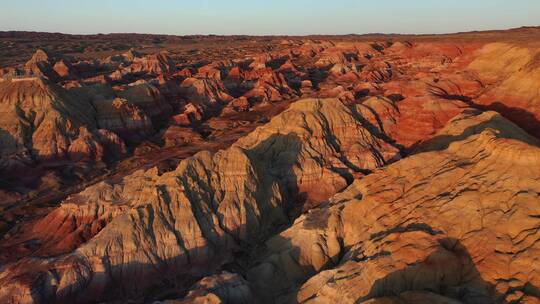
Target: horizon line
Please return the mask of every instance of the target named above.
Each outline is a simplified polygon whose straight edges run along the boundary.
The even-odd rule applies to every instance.
[[[322,36],[374,36],[378,35],[391,36],[421,36],[444,35],[451,35],[472,33],[493,32],[500,32],[524,29],[535,29],[540,30],[540,24],[538,25],[525,25],[516,27],[487,29],[483,30],[471,30],[452,32],[428,33],[414,33],[382,32],[357,33],[339,34],[323,34],[319,33],[303,34],[214,34],[210,33],[204,34],[170,34],[145,32],[129,32],[87,33],[52,32],[48,31],[26,30],[0,30],[0,33],[31,33],[52,34],[56,34],[74,36],[125,35],[142,35],[165,36],[183,37],[202,36],[211,36],[226,37],[231,36],[266,37],[299,37]]]

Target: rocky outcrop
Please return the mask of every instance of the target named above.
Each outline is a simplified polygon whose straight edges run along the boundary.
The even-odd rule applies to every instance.
[[[373,135],[365,128],[357,114],[337,100],[320,100],[313,99],[295,103],[291,108],[228,149],[214,154],[203,152],[181,162],[174,171],[158,175],[155,169],[134,174],[115,185],[101,183],[67,199],[58,209],[38,223],[27,227],[28,232],[19,234],[18,238],[31,237],[39,245],[32,250],[50,258],[28,258],[4,266],[0,278],[3,287],[0,296],[7,300],[29,302],[39,299],[46,302],[88,301],[136,297],[147,288],[178,276],[185,278],[201,276],[213,273],[222,264],[232,259],[232,254],[243,247],[269,235],[278,227],[288,223],[290,216],[308,206],[314,206],[349,184],[354,175],[379,167],[395,159],[400,152],[391,145]],[[12,244],[25,243],[20,238]],[[38,236],[31,231],[42,231]]]
[[[183,80],[178,89],[179,95],[180,96],[187,101],[181,112],[173,118],[179,125],[188,125],[199,122],[204,118],[206,118],[218,112],[229,102],[233,100],[233,97],[228,94],[223,83],[221,81],[211,78],[195,78],[191,77]]]
[[[108,129],[120,135],[127,140],[135,141],[140,141],[152,133],[154,130],[150,117],[139,107],[122,98],[116,98],[112,100],[108,99],[102,99],[94,100],[93,104],[97,110],[97,122],[100,128]]]
[[[207,106],[210,104],[215,104],[220,102],[224,102],[232,100],[232,97],[226,93],[226,91],[222,83],[213,79],[209,78],[198,79],[196,78],[187,78],[181,83],[180,88],[180,92],[188,101],[194,102],[203,106]]]
[[[160,53],[148,55],[144,57],[140,58],[136,57],[133,62],[129,68],[129,71],[132,73],[144,72],[149,74],[158,75],[170,73],[175,70],[175,65],[173,60],[172,60],[167,52],[160,52]]]
[[[135,49],[131,49],[126,52],[118,55],[114,55],[109,57],[104,60],[104,62],[108,63],[112,62],[124,64],[124,65],[128,65],[133,62],[136,58],[140,58],[144,56],[136,50]]]
[[[128,86],[122,91],[118,93],[119,96],[128,100],[132,104],[137,106],[143,110],[151,118],[155,120],[163,120],[164,117],[169,117],[172,113],[172,108],[158,89],[153,85],[147,82],[139,81]]]
[[[235,44],[224,43],[221,37],[183,37],[173,53],[139,54],[133,50],[103,59],[95,57],[107,44],[86,47],[85,62],[38,51],[28,63],[0,70],[0,206],[0,303],[37,303],[150,302],[167,299],[168,303],[539,303],[538,232],[540,228],[538,203],[540,154],[538,137],[539,55],[530,35],[517,31],[503,43],[491,43],[498,32],[444,38],[391,36],[387,41],[367,42],[357,37],[290,39],[231,37]],[[151,49],[171,46],[171,37],[158,37]],[[141,35],[136,41],[145,41],[152,35]],[[220,41],[205,48],[206,41]]]
[[[165,130],[163,137],[165,143],[165,147],[182,146],[198,143],[202,142],[203,140],[202,136],[198,133],[191,129],[173,125]]]
[[[167,52],[163,52],[142,56],[132,51],[125,54],[121,60],[128,62],[130,64],[120,70],[122,75],[133,74],[140,74],[159,75],[171,73],[175,71],[175,65]]]
[[[75,70],[71,63],[63,59],[61,59],[55,63],[52,69],[54,70],[59,77],[64,79],[73,78],[76,76]]]
[[[539,247],[537,232],[539,228],[537,194],[540,185],[537,181],[537,168],[540,158],[539,142],[494,112],[473,112],[458,116],[430,142],[425,143],[425,152],[410,156],[353,183],[349,188],[330,199],[328,204],[312,210],[295,221],[294,225],[266,243],[267,249],[259,263],[248,272],[248,278],[259,297],[266,299],[277,298],[277,302],[321,303],[328,302],[396,303],[400,301],[450,303],[492,303],[537,300],[538,272],[536,253]]]
[[[526,47],[503,43],[495,43],[486,45],[477,51],[475,60],[467,67],[476,76],[482,84],[483,90],[480,95],[474,101],[488,109],[496,110],[535,136],[540,136],[540,113],[537,106],[540,102],[540,49],[532,47]]]
[[[247,273],[248,282],[229,274],[206,278],[197,284],[183,301],[241,301],[246,298],[275,299],[279,302],[335,301],[376,303],[402,301],[486,303],[519,300],[534,300],[536,296],[535,232],[540,224],[535,218],[536,198],[534,172],[540,153],[536,140],[496,113],[468,111],[454,119],[431,140],[423,143],[420,152],[356,181],[343,192],[297,219],[293,226],[268,241],[260,259]],[[144,279],[157,279],[156,266],[162,277],[171,266],[175,275],[186,272],[187,265],[191,274],[210,272],[210,261],[220,264],[229,259],[223,254],[245,246],[269,227],[287,221],[286,206],[292,197],[280,168],[287,167],[292,139],[272,139],[272,134],[289,134],[293,130],[302,143],[297,155],[299,181],[310,177],[306,154],[316,158],[327,136],[323,136],[319,145],[317,133],[333,129],[336,142],[344,141],[334,120],[347,121],[347,111],[340,102],[308,100],[277,117],[267,126],[242,139],[233,148],[213,155],[203,153],[181,163],[176,171],[157,177],[155,172],[139,173],[127,179],[113,193],[105,183],[65,202],[56,212],[56,218],[89,218],[89,223],[77,227],[101,227],[85,233],[87,242],[72,253],[45,262],[46,270],[53,266],[59,278],[53,300],[74,299],[85,302],[86,290],[99,291],[105,299],[122,296],[105,292],[112,282],[132,282],[131,277],[144,273]],[[84,216],[67,216],[68,205],[73,204],[98,205],[103,222]],[[3,284],[10,295],[15,295],[10,274],[22,271],[12,264],[4,270]],[[65,289],[59,284],[68,278],[85,283],[74,289]],[[525,184],[513,183],[522,174],[534,177]],[[198,227],[192,240],[183,227]],[[238,161],[241,157],[251,172],[246,176]],[[91,256],[107,256],[107,264],[103,265]],[[106,277],[96,276],[95,267],[103,267]],[[183,200],[191,203],[189,209],[177,209]],[[32,286],[41,292],[50,288],[40,283]],[[66,272],[73,267],[90,269],[86,272]],[[264,164],[274,164],[275,170],[263,169]],[[60,290],[65,290],[66,298],[57,297]],[[219,258],[211,248],[221,248]],[[48,227],[54,227],[52,218],[47,220]],[[141,279],[136,288],[147,286]],[[112,204],[102,205],[106,196]],[[270,196],[275,202],[264,206]],[[204,203],[204,192],[211,205]],[[161,244],[168,244],[165,251],[161,251]],[[209,177],[203,184],[200,175]],[[321,159],[328,159],[328,154],[322,153]],[[186,249],[174,249],[181,243]],[[136,245],[137,251],[125,251]],[[179,214],[190,214],[180,220]],[[71,212],[85,209],[74,207]],[[71,235],[66,231],[57,235]],[[70,244],[57,241],[53,244]]]
[[[92,133],[86,127],[81,127],[79,130],[79,135],[70,145],[67,153],[70,160],[75,161],[82,161],[90,163],[98,163],[104,160],[119,159],[127,153],[126,148],[122,139],[115,133],[105,129],[100,129]]]
[[[53,60],[48,53],[43,50],[38,49],[34,54],[30,60],[24,65],[24,72],[26,75],[37,76],[44,76],[50,78],[48,79],[56,80],[59,76],[53,68],[54,63]]]
[[[173,116],[173,121],[177,124],[181,126],[187,126],[198,123],[203,119],[204,111],[204,107],[196,105],[192,103],[187,103],[183,108],[182,113],[177,115]]]
[[[155,131],[150,115],[141,107],[143,106],[151,113],[157,114],[160,113],[160,105],[164,105],[163,108],[168,109],[162,98],[156,92],[155,88],[152,87],[147,90],[142,89],[141,91],[148,94],[139,96],[130,100],[118,97],[119,94],[107,85],[95,84],[73,88],[68,91],[74,98],[88,102],[88,103],[94,111],[94,119],[100,129],[105,129],[115,133],[128,142],[140,142]],[[129,94],[120,94],[128,97],[133,96]],[[153,102],[153,96],[157,96],[154,104]]]
[[[346,186],[356,175],[360,175],[400,158],[400,151],[390,143],[379,137],[376,131],[365,124],[365,118],[353,108],[349,108],[336,99],[316,100],[308,99],[295,103],[289,109],[272,120],[270,124],[264,128],[258,128],[248,136],[239,140],[236,145],[248,148],[258,147],[263,142],[268,141],[268,146],[272,147],[277,144],[281,144],[281,141],[271,141],[278,133],[298,138],[297,143],[289,141],[283,142],[284,146],[273,148],[286,150],[292,159],[287,160],[292,170],[288,177],[290,179],[296,178],[298,182],[298,192],[304,194],[308,200],[315,202],[323,200],[332,194]],[[300,158],[298,164],[294,159],[294,154]],[[262,145],[261,149],[267,149],[266,145]]]
[[[166,304],[180,304],[213,303],[217,304],[222,303],[232,303],[245,304],[254,303],[255,301],[249,285],[242,277],[236,274],[232,274],[224,271],[222,274],[206,277],[193,286],[185,298],[181,300],[168,300],[161,303]]]
[[[254,84],[252,89],[245,94],[244,96],[256,102],[269,101],[277,101],[285,99],[289,99],[295,96],[295,92],[290,88],[283,74],[274,72],[269,67]]]
[[[1,152],[4,157],[15,154],[23,158],[28,158],[42,161],[63,159],[76,152],[89,151],[90,155],[80,156],[83,158],[88,157],[94,160],[101,160],[104,156],[99,153],[101,144],[94,117],[95,113],[91,105],[73,98],[60,87],[41,78],[33,78],[21,80],[5,81],[0,83],[0,103],[2,107],[2,114],[0,120],[0,130],[3,130]],[[76,147],[70,147],[76,141]],[[94,133],[93,137],[88,133]]]

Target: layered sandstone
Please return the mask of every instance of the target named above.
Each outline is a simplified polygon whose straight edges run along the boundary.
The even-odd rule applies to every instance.
[[[540,88],[538,84],[540,80],[540,50],[536,48],[526,47],[504,43],[493,43],[485,46],[478,50],[474,60],[468,68],[482,83],[483,91],[475,101],[487,108],[501,112],[506,117],[517,123],[527,131],[536,136],[540,136],[539,129],[540,113],[537,106],[540,102]]]
[[[443,39],[424,37],[388,37],[369,42],[359,37],[288,39],[231,37],[211,45],[198,44],[207,38],[183,39],[168,52],[155,51],[157,44],[140,45],[142,50],[156,53],[143,54],[132,50],[112,56],[86,46],[84,61],[38,50],[28,62],[0,70],[0,128],[0,302],[35,303],[154,302],[191,303],[537,303],[539,298],[538,249],[538,139],[538,45],[518,39],[458,39],[450,35]]]
[[[319,303],[334,302],[397,303],[401,301],[425,303],[497,303],[505,301],[537,301],[538,272],[537,261],[539,219],[535,216],[538,212],[537,193],[539,186],[537,174],[540,157],[539,142],[496,113],[490,112],[482,113],[472,112],[457,117],[431,141],[425,143],[424,152],[410,156],[353,183],[349,188],[333,197],[327,205],[312,210],[295,221],[294,225],[266,243],[267,249],[260,262],[248,272],[248,278],[262,299],[275,299],[279,302]]]
[[[37,77],[21,80],[5,81],[0,83],[0,103],[2,107],[2,111],[0,127],[2,131],[2,144],[0,148],[3,157],[10,157],[16,155],[21,158],[37,160],[56,160],[71,157],[79,158],[78,154],[88,152],[84,157],[89,157],[97,162],[107,156],[99,152],[106,150],[102,147],[102,143],[99,139],[98,128],[93,118],[95,114],[90,105],[73,98],[58,86],[41,78]],[[76,141],[77,148],[70,146]],[[120,143],[120,140],[112,140]]]
[[[287,223],[297,211],[317,203],[347,186],[354,176],[376,168],[396,159],[399,152],[395,147],[370,133],[357,114],[337,100],[308,99],[294,104],[291,108],[228,149],[214,154],[203,152],[181,162],[174,171],[159,175],[156,170],[135,173],[114,186],[104,182],[88,188],[82,193],[68,198],[59,208],[37,223],[30,225],[14,239],[13,244],[24,243],[24,235],[30,236],[39,245],[30,252],[19,251],[17,255],[29,255],[29,257],[5,266],[0,279],[4,285],[2,297],[16,301],[27,302],[34,298],[55,302],[101,300],[140,296],[146,289],[166,278],[198,276],[211,273],[224,263],[231,260],[233,252],[268,235],[278,227]]]

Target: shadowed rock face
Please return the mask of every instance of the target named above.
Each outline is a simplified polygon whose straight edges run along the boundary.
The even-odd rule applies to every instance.
[[[281,302],[342,301],[391,301],[393,296],[426,301],[436,299],[469,303],[490,303],[519,295],[528,297],[537,295],[529,285],[536,286],[535,251],[535,230],[540,224],[536,217],[536,172],[540,154],[537,140],[494,112],[471,111],[455,118],[438,134],[419,148],[428,151],[412,155],[356,181],[345,190],[299,217],[290,228],[270,239],[249,263],[245,273],[249,284],[238,282],[253,297]],[[3,298],[18,301],[87,302],[97,300],[136,298],[167,280],[186,281],[212,273],[289,222],[299,204],[321,201],[347,186],[346,171],[374,169],[383,165],[374,154],[391,156],[397,149],[365,130],[358,115],[338,100],[302,100],[228,149],[214,154],[203,152],[181,162],[175,171],[158,176],[156,171],[139,172],[114,185],[101,183],[69,198],[46,218],[29,228],[42,246],[33,254],[43,258],[28,258],[6,265],[1,278]],[[218,295],[201,291],[193,292],[204,297],[227,297],[229,290]],[[530,179],[516,181],[525,171]],[[233,290],[222,281],[219,288]],[[524,273],[520,265],[529,265]],[[330,165],[344,170],[331,170]]]
[[[94,119],[95,113],[89,104],[71,97],[66,93],[64,89],[46,80],[37,77],[26,80],[15,81],[5,81],[0,83],[0,91],[1,117],[0,128],[4,134],[0,151],[3,157],[11,157],[29,161],[36,160],[52,160],[73,157],[79,157],[77,153],[94,161],[101,161],[105,156],[103,144],[116,142],[119,147],[109,147],[113,150],[122,150],[122,141],[114,135],[106,135],[105,129],[100,133]],[[110,136],[111,142],[99,138],[103,136]]]
[[[38,256],[52,256],[48,259],[27,259],[6,267],[0,280],[14,285],[4,288],[2,296],[27,302],[26,293],[45,301],[84,301],[114,299],[137,296],[164,278],[199,276],[212,273],[221,265],[232,260],[234,252],[241,251],[267,237],[279,227],[287,224],[295,213],[328,197],[347,186],[354,174],[380,167],[400,153],[396,148],[371,134],[362,124],[357,114],[337,100],[313,100],[298,101],[291,108],[228,149],[214,154],[202,152],[180,163],[176,170],[159,176],[155,170],[139,172],[115,185],[101,183],[67,199],[59,208],[40,221],[29,227],[26,233],[40,244]],[[26,284],[16,279],[22,270],[30,280]],[[45,272],[35,269],[33,262],[41,264]]]
[[[242,277],[236,274],[232,274],[224,271],[223,273],[205,278],[195,284],[184,299],[180,300],[169,300],[162,302],[168,304],[208,303],[232,303],[245,304],[254,303],[256,300],[253,295],[249,285]]]
[[[331,198],[328,204],[312,210],[296,220],[293,226],[266,242],[267,251],[262,255],[258,264],[248,271],[248,279],[263,299],[277,298],[279,302],[321,303],[341,301],[345,302],[393,303],[401,301],[427,303],[431,301],[450,303],[495,303],[521,299],[531,300],[539,296],[535,288],[539,283],[536,253],[538,249],[538,190],[540,186],[537,175],[540,156],[539,142],[494,112],[459,115],[426,146],[434,151],[415,154],[355,182],[344,191]]]
[[[539,118],[538,105],[540,101],[540,93],[538,85],[540,78],[540,53],[538,49],[524,47],[501,43],[494,43],[485,46],[477,52],[475,60],[470,64],[469,69],[477,75],[485,88],[484,92],[477,99],[477,103],[488,109],[494,110],[499,112],[509,119],[517,123],[527,131],[536,136],[540,136],[539,129]]]
[[[237,42],[247,50],[195,49],[147,54],[133,50],[117,55],[80,61],[38,50],[27,64],[0,70],[0,98],[0,199],[15,203],[0,207],[0,303],[93,303],[98,302],[243,303],[536,303],[540,297],[538,259],[540,154],[538,137],[538,48],[533,44],[449,40],[359,42],[351,38],[323,40],[302,39],[253,41]],[[36,188],[45,195],[21,196]],[[47,196],[49,187],[63,195]],[[71,186],[61,185],[74,177]]]

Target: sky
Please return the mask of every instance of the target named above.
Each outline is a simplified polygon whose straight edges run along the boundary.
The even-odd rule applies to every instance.
[[[525,26],[540,25],[540,0],[356,0],[175,0],[0,0],[0,30],[19,30],[57,32],[76,34],[117,33],[144,33],[186,35],[197,34],[218,34],[281,35],[392,33],[411,33],[415,34],[446,33],[475,30],[504,29]]]

